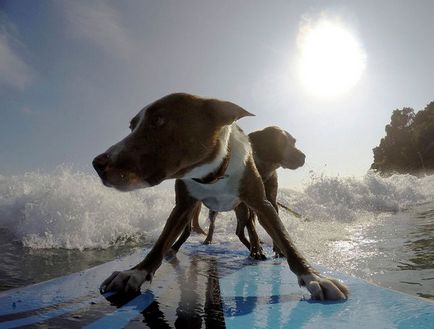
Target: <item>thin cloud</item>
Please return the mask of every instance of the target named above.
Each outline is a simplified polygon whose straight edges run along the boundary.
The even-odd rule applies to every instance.
[[[120,15],[118,11],[107,3],[100,1],[67,1],[61,3],[69,25],[72,35],[78,38],[84,39],[97,46],[104,51],[120,58],[124,58],[129,56],[133,47],[133,43],[128,35],[127,30],[122,23]]]
[[[2,26],[0,29],[0,85],[22,89],[30,83],[32,74],[29,66],[21,57],[17,49],[20,45],[19,41],[15,38]]]

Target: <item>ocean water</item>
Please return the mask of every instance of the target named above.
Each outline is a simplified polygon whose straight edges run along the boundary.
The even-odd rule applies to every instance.
[[[84,269],[127,254],[136,248],[151,245],[157,238],[174,204],[173,189],[155,188],[123,193],[104,187],[96,176],[75,171],[64,166],[50,173],[32,172],[17,176],[0,176],[0,291],[18,287]],[[434,176],[419,178],[408,175],[402,175],[383,178],[371,173],[359,179],[335,177],[314,176],[302,191],[283,189],[279,192],[278,200],[303,216],[299,219],[281,208],[280,215],[296,245],[312,263],[324,265],[379,285],[422,297],[434,300]],[[239,241],[235,235],[236,220],[233,211],[219,214],[216,224],[215,244],[224,241]],[[266,246],[272,241],[258,225],[259,233]],[[208,225],[206,218],[207,212],[203,209],[201,223],[204,228]],[[190,240],[199,244],[204,236],[193,235]]]

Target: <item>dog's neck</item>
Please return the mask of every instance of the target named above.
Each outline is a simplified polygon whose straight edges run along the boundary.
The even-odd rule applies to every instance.
[[[230,156],[231,154],[229,142],[232,129],[232,125],[228,125],[223,128],[219,135],[216,155],[214,159],[209,162],[194,168],[185,175],[184,175],[182,179],[192,179],[197,182],[203,184],[212,184],[225,177],[225,173],[230,161]]]
[[[267,161],[262,160],[258,155],[254,153],[254,159],[256,167],[261,176],[264,181],[268,179],[277,169],[281,167],[280,163],[278,163]]]
[[[229,165],[231,152],[230,145],[228,145],[228,149],[225,157],[222,161],[219,167],[214,171],[202,178],[193,178],[193,180],[199,183],[204,184],[212,184],[225,177],[225,173]]]

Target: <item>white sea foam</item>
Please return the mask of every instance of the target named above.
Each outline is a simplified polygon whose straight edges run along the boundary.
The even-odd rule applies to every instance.
[[[50,174],[32,172],[17,176],[0,176],[0,226],[9,229],[23,245],[32,248],[66,248],[71,249],[104,248],[127,241],[152,242],[157,238],[174,204],[174,189],[152,188],[126,193],[120,192],[104,187],[96,176],[79,172],[64,167],[60,167]],[[385,178],[369,173],[363,179],[328,177],[320,176],[313,179],[303,192],[299,192],[283,189],[279,194],[279,200],[301,214],[306,221],[301,221],[281,209],[281,216],[285,225],[303,245],[311,239],[337,240],[342,238],[344,225],[350,221],[357,221],[363,218],[371,218],[382,212],[398,211],[415,204],[433,200],[434,175],[419,179],[408,175]],[[225,240],[230,239],[236,242],[234,212],[221,214],[215,229]],[[312,226],[322,227],[321,237],[313,235]],[[329,221],[335,222],[333,229],[327,229]],[[205,223],[206,210],[203,208],[202,223]]]
[[[44,174],[33,172],[19,176],[5,177],[0,177],[0,225],[11,230],[22,243],[26,246],[34,248],[105,248],[117,242],[134,239],[154,240],[158,235],[162,226],[170,211],[173,201],[172,193],[161,189],[149,189],[127,193],[123,193],[104,187],[96,176],[75,172],[67,168],[61,167],[51,174]]]
[[[283,189],[280,192],[279,198],[286,201],[307,220],[333,220],[346,222],[381,212],[396,212],[421,203],[434,201],[434,176],[428,176],[420,178],[410,175],[396,175],[386,178],[379,176],[373,172],[369,172],[361,179],[352,178],[330,177],[321,175],[312,177],[311,181],[302,193]]]

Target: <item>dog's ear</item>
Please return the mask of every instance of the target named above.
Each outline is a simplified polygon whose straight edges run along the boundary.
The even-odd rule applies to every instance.
[[[231,102],[214,99],[208,99],[205,103],[206,109],[211,112],[212,117],[219,126],[228,125],[241,118],[247,116],[255,116],[255,115],[245,110],[239,106]]]

